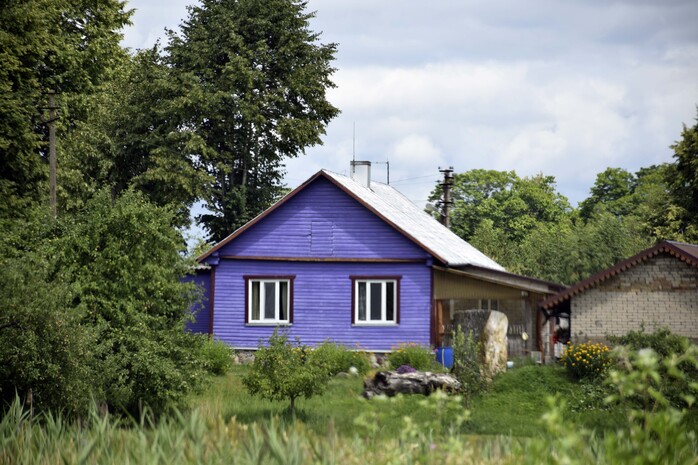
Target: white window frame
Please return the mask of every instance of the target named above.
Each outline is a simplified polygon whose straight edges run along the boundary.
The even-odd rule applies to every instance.
[[[247,324],[254,325],[275,325],[282,324],[286,325],[291,324],[292,304],[292,290],[293,280],[289,278],[274,278],[252,277],[247,279],[247,311],[248,313]],[[271,283],[275,284],[274,299],[274,318],[265,318],[266,293],[263,289],[267,283]],[[259,295],[259,319],[253,319],[253,283],[259,283],[260,290]],[[287,306],[285,319],[280,319],[281,309],[281,283],[286,283],[286,300]]]
[[[376,326],[397,325],[399,320],[398,311],[399,313],[399,280],[395,278],[353,278],[354,306],[354,325],[361,326]],[[371,319],[371,284],[381,284],[381,320],[376,320]],[[363,282],[366,286],[366,320],[359,320],[359,284]],[[388,282],[393,284],[393,316],[392,320],[387,320],[387,300],[388,296],[387,287]]]

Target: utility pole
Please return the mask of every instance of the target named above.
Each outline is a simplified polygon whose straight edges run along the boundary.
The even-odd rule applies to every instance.
[[[49,129],[49,156],[50,178],[50,208],[52,219],[57,219],[56,181],[56,172],[57,168],[56,153],[56,130],[55,123],[58,119],[57,112],[58,107],[56,106],[55,99],[56,92],[52,91],[49,91],[49,104],[48,108],[49,112],[49,118],[47,122]]]
[[[451,194],[451,188],[453,184],[452,179],[453,167],[441,169],[439,166],[439,171],[444,174],[444,179],[442,183],[442,189],[443,195],[442,200],[442,204],[441,223],[445,226],[450,229],[450,206],[452,205]]]

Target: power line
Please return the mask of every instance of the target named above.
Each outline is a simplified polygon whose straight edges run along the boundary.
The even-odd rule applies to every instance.
[[[431,175],[418,176],[418,177],[405,178],[396,180],[393,181],[393,184],[399,182],[417,179],[420,179],[430,177],[434,177],[438,175],[429,174]]]

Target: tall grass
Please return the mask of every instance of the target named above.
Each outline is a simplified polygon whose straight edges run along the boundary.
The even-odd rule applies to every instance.
[[[624,411],[599,409],[599,404],[588,400],[600,397],[595,393],[590,394],[565,376],[563,368],[530,366],[508,372],[496,379],[490,392],[472,401],[470,415],[456,397],[433,395],[429,397],[411,396],[368,401],[360,397],[361,379],[334,379],[324,395],[299,402],[296,419],[286,414],[287,403],[265,401],[249,396],[242,387],[239,379],[246,367],[237,367],[226,377],[216,378],[206,395],[192,400],[193,407],[189,412],[169,414],[156,421],[120,419],[94,411],[80,422],[67,422],[59,415],[32,415],[17,400],[5,410],[0,423],[0,465],[131,464],[241,464],[465,464],[614,463],[625,464],[636,463],[637,454],[623,455],[617,451],[647,451],[649,446],[626,433],[628,417]],[[664,437],[670,450],[679,436],[685,437],[675,463],[696,463],[690,458],[698,456],[698,441],[689,428],[676,424]],[[547,405],[545,398],[557,392],[559,400]],[[589,424],[589,413],[596,415]]]
[[[436,444],[429,436],[395,439],[348,437],[338,434],[331,421],[321,434],[311,431],[301,421],[289,422],[276,418],[264,423],[243,424],[234,418],[224,421],[221,417],[205,418],[198,409],[185,414],[176,414],[155,424],[133,422],[129,423],[93,412],[84,424],[63,422],[60,416],[44,415],[32,418],[19,402],[15,400],[0,423],[0,464],[44,465],[87,464],[160,464],[164,465],[185,464],[203,465],[208,464],[365,464],[458,463],[469,464],[492,463],[510,463],[514,444],[511,439],[481,441],[476,439],[455,436],[452,441]]]

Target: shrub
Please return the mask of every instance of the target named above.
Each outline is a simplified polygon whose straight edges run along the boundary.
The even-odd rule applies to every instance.
[[[370,369],[370,365],[368,357],[366,353],[362,351],[355,351],[349,350],[346,346],[329,341],[325,341],[312,351],[312,355],[316,363],[325,365],[330,375],[335,375],[340,372],[348,372],[351,366],[356,368],[359,374],[365,374]]]
[[[679,378],[668,375],[665,362],[680,354],[684,353],[693,345],[687,338],[674,334],[668,328],[661,328],[652,333],[646,333],[643,326],[639,331],[632,331],[623,336],[608,336],[610,342],[624,346],[633,351],[641,351],[645,349],[650,349],[659,357],[660,363],[658,369],[661,381],[656,387],[673,405],[682,407],[687,405],[682,393],[689,389],[690,383],[698,381],[698,367],[686,361],[682,362],[679,368],[685,376]]]
[[[107,402],[111,410],[138,416],[146,406],[156,415],[185,404],[190,393],[200,387],[203,379],[200,339],[183,330],[197,288],[191,283],[181,283],[180,278],[188,272],[191,264],[182,257],[183,243],[181,233],[172,227],[173,211],[153,205],[140,193],[127,189],[114,200],[110,188],[98,191],[77,216],[64,218],[59,222],[60,236],[50,242],[51,253],[56,257],[55,273],[65,277],[75,293],[71,304],[85,315],[81,323],[98,331],[98,342],[93,351],[98,379],[94,381],[95,393],[99,401]]]
[[[302,344],[298,341],[290,341],[288,335],[275,330],[265,346],[261,344],[255,355],[255,359],[248,374],[243,379],[243,383],[250,393],[271,400],[290,400],[290,411],[295,416],[295,400],[301,396],[309,398],[314,395],[323,393],[329,380],[329,373],[326,364],[319,362],[317,357],[311,356],[312,349]]]
[[[403,365],[408,365],[420,371],[426,371],[435,367],[435,360],[434,353],[430,347],[414,343],[403,343],[393,348],[393,352],[388,357],[390,365],[393,369]]]
[[[473,395],[481,392],[486,388],[485,379],[481,374],[482,364],[482,351],[481,344],[471,331],[466,335],[458,324],[453,334],[453,367],[452,372],[455,377],[460,381],[462,392],[466,401]]]
[[[631,331],[622,336],[608,336],[607,338],[613,345],[622,345],[627,346],[633,350],[638,351],[644,348],[652,348],[662,359],[672,354],[677,354],[682,352],[688,344],[688,340],[684,337],[674,334],[666,327],[657,329],[654,333],[646,333],[643,325],[639,331]]]
[[[695,464],[698,451],[698,442],[695,432],[687,428],[685,421],[687,410],[673,407],[657,388],[664,372],[670,378],[683,379],[687,375],[678,367],[698,365],[696,348],[692,345],[680,353],[662,360],[652,348],[644,348],[638,351],[630,351],[626,346],[614,350],[620,368],[610,370],[607,383],[614,393],[606,399],[608,403],[618,403],[627,406],[627,422],[620,428],[602,438],[594,432],[569,422],[565,414],[566,400],[560,397],[547,399],[551,409],[542,417],[549,433],[526,444],[526,449],[522,455],[524,464],[552,463],[578,464],[603,463],[642,465],[659,464]],[[696,389],[695,385],[682,393],[688,398],[694,399]],[[641,403],[636,403],[636,397],[642,399]]]
[[[206,335],[202,335],[203,341],[201,348],[201,356],[204,367],[209,373],[216,375],[224,375],[229,371],[232,364],[232,359],[234,352],[225,342],[215,339]]]
[[[47,260],[39,254],[25,253],[20,259],[0,260],[0,418],[4,406],[12,402],[16,394],[26,400],[31,408],[37,411],[47,410],[62,411],[70,416],[84,414],[90,406],[90,395],[95,383],[94,348],[97,344],[97,330],[81,323],[82,314],[69,307],[72,297],[69,287],[58,277],[52,277],[47,270]]]
[[[603,378],[611,365],[611,356],[609,348],[604,344],[591,342],[575,344],[568,342],[567,346],[560,360],[562,364],[573,378],[579,380],[584,379],[591,380]]]

